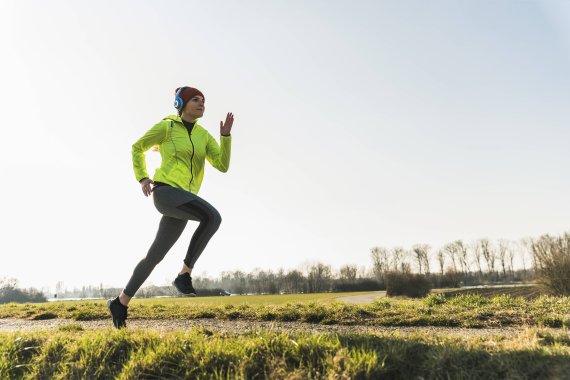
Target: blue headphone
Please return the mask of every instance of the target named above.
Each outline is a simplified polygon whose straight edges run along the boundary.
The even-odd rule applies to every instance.
[[[183,89],[188,87],[189,86],[184,86],[179,88],[175,95],[174,106],[178,111],[182,110],[182,109],[184,106],[184,102],[182,98],[180,96]]]

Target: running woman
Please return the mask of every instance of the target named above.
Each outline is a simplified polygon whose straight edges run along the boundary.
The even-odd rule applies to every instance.
[[[126,286],[118,297],[108,301],[108,307],[112,315],[113,323],[116,328],[126,327],[127,311],[129,302],[153,270],[179,238],[189,220],[198,221],[199,225],[192,237],[181,269],[173,284],[179,292],[191,296],[196,296],[196,292],[192,285],[191,273],[197,260],[220,225],[221,217],[218,211],[209,203],[197,195],[201,185],[204,173],[205,160],[221,172],[227,172],[230,163],[231,143],[231,131],[234,119],[232,112],[227,114],[225,122],[220,121],[220,145],[209,132],[197,123],[198,119],[203,116],[205,108],[205,98],[202,92],[195,88],[185,86],[176,89],[174,107],[178,110],[178,114],[165,117],[132,145],[132,159],[135,176],[141,185],[143,194],[147,197],[152,194],[155,207],[162,215],[157,234],[146,256],[139,262]],[[159,149],[162,161],[151,181],[146,170],[145,152],[156,145]]]

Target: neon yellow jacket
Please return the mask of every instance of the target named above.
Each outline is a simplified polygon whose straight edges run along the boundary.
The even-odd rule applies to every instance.
[[[132,157],[134,173],[137,181],[149,176],[146,169],[145,152],[154,146],[158,145],[162,160],[161,166],[156,170],[153,180],[166,183],[172,186],[197,194],[201,186],[204,173],[205,159],[213,166],[221,172],[226,172],[229,168],[231,148],[231,136],[220,136],[220,146],[208,131],[196,123],[189,134],[179,115],[169,115],[156,124],[132,145]]]

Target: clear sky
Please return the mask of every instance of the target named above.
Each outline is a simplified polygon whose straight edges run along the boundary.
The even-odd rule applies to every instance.
[[[442,1],[126,1],[1,1],[0,5],[1,198],[1,276],[19,278],[21,286],[88,285],[124,286],[153,240],[160,218],[150,198],[145,198],[132,171],[131,145],[162,117],[173,113],[173,90],[184,84],[200,88],[206,96],[206,113],[199,123],[219,139],[219,123],[228,111],[235,113],[230,170],[224,175],[207,164],[200,195],[216,207],[223,217],[222,225],[196,264],[195,273],[215,276],[226,270],[293,269],[309,262],[323,261],[337,269],[345,263],[371,267],[370,248],[426,243],[436,247],[456,239],[511,239],[570,231],[570,106],[570,2],[562,0]],[[169,284],[177,272],[197,222],[190,222],[181,238],[145,284]],[[159,153],[147,153],[149,171],[159,164]]]

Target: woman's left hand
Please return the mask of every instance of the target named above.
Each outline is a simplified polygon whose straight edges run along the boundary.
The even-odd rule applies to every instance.
[[[221,120],[220,123],[220,131],[221,135],[228,136],[230,135],[234,119],[233,113],[229,112],[226,117],[226,120],[224,124]]]

